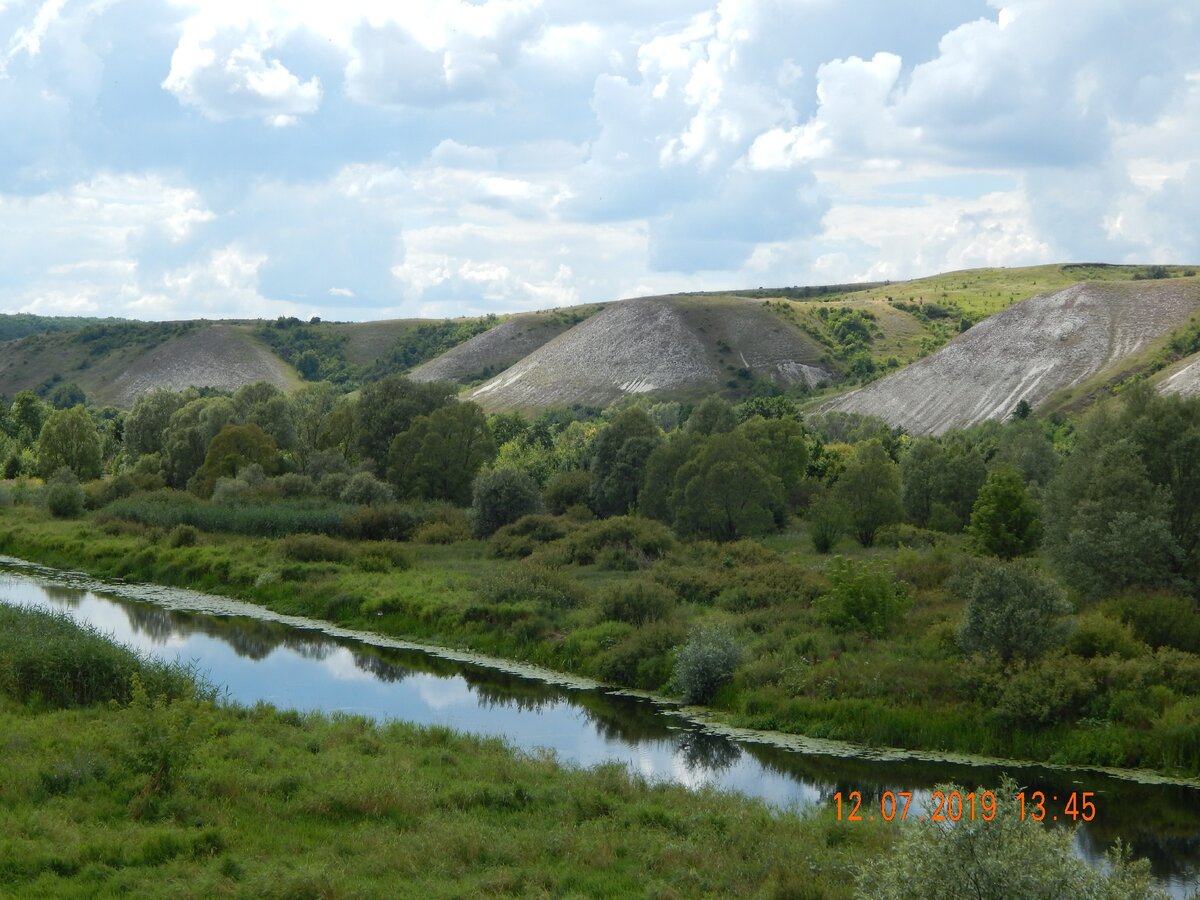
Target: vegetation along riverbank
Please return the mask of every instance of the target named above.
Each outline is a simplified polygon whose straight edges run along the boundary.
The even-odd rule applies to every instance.
[[[1079,420],[1041,420],[1019,404],[1012,419],[933,437],[911,437],[875,419],[843,413],[803,416],[787,397],[763,396],[734,405],[716,396],[697,404],[627,402],[605,409],[486,416],[447,386],[392,377],[348,396],[320,383],[288,396],[268,385],[252,385],[233,395],[153,392],[126,414],[75,408],[57,411],[24,393],[5,410],[8,482],[0,489],[0,552],[103,576],[197,588],[378,633],[473,649],[708,705],[735,724],[873,744],[1151,770],[1194,778],[1200,769],[1200,621],[1195,598],[1200,562],[1195,447],[1200,445],[1200,403],[1134,386]]]

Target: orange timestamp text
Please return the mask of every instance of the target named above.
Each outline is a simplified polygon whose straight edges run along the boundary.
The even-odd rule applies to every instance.
[[[1038,791],[1020,792],[1016,795],[1016,808],[1021,820],[1092,822],[1097,814],[1094,792],[1074,792],[1058,795]],[[932,791],[931,810],[912,816],[921,821],[941,822],[978,821],[989,822],[995,819],[999,811],[996,794],[992,792]],[[871,801],[864,802],[861,791],[854,790],[846,793],[839,792],[833,795],[838,820],[853,822],[865,821],[904,822],[910,818],[913,795],[910,791],[885,791],[879,797],[876,805]]]

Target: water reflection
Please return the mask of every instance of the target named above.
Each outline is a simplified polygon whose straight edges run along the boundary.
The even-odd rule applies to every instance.
[[[858,790],[869,807],[886,791],[913,791],[913,814],[927,809],[931,787],[950,780],[969,786],[995,785],[1008,773],[1021,784],[1051,795],[1086,790],[1095,792],[1099,818],[1080,831],[1077,843],[1082,856],[1096,861],[1120,837],[1178,895],[1200,886],[1200,790],[1184,786],[1144,785],[1091,773],[1071,773],[1036,767],[1011,768],[801,753],[769,744],[735,741],[667,714],[651,701],[598,690],[572,689],[419,651],[380,647],[277,621],[168,608],[107,593],[94,593],[0,566],[0,601],[63,610],[149,655],[196,665],[235,702],[265,701],[290,709],[352,712],[380,719],[392,718],[503,738],[526,752],[548,747],[563,761],[587,766],[616,760],[649,778],[733,790],[788,808],[831,802],[834,793]]]

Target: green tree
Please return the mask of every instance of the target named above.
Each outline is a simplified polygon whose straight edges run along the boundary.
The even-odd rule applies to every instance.
[[[639,513],[669,524],[673,521],[676,500],[673,495],[676,490],[678,472],[704,441],[702,436],[684,431],[677,431],[670,434],[653,452],[647,459],[642,486],[638,496]]]
[[[40,399],[31,391],[24,390],[17,393],[13,401],[9,415],[14,426],[16,435],[29,445],[37,440],[47,416],[47,409]]]
[[[425,498],[446,500],[461,506],[471,502],[473,480],[480,468],[496,457],[496,447],[483,412],[475,403],[455,402],[435,410],[431,415],[418,417],[409,430],[396,437],[389,452],[389,479],[398,489],[401,495],[412,494]]]
[[[789,496],[798,487],[808,469],[809,455],[806,434],[796,418],[779,417],[770,419],[756,416],[745,421],[737,430],[751,441],[761,455],[769,471],[778,478],[782,484],[785,495]]]
[[[993,470],[979,493],[973,509],[969,530],[971,540],[980,552],[1007,560],[1030,553],[1036,548],[1041,538],[1041,526],[1036,502],[1030,497],[1024,482],[1015,470],[1005,465]]]
[[[542,511],[541,499],[537,483],[526,474],[515,469],[501,468],[483,471],[476,477],[473,487],[472,512],[475,534],[479,537],[488,537],[504,525],[510,524],[525,515]]]
[[[322,381],[305,385],[293,394],[290,399],[294,423],[295,443],[293,449],[296,459],[302,469],[307,473],[312,456],[324,449],[329,435],[330,418],[342,396],[337,388],[329,382]]]
[[[771,473],[762,455],[748,438],[739,433],[716,433],[703,442],[691,459],[679,469],[676,479],[677,488],[673,495],[675,527],[683,534],[694,534],[727,541],[750,535],[766,533],[777,529],[785,519],[780,478]]]
[[[937,438],[924,437],[913,441],[902,458],[900,464],[902,487],[902,502],[905,513],[910,521],[922,528],[927,526],[935,504],[940,498],[939,485],[945,461],[945,452]]]
[[[102,470],[101,441],[94,421],[81,405],[67,410],[57,410],[51,413],[41,430],[37,445],[38,468],[44,478],[64,467],[69,469],[81,480],[98,479]]]
[[[1136,445],[1129,437],[1109,441],[1108,420],[1095,422],[1047,489],[1043,505],[1046,551],[1070,583],[1085,592],[1100,595],[1114,594],[1132,586],[1165,586],[1176,580],[1182,554],[1170,525],[1172,500],[1169,489],[1151,482]]]
[[[451,401],[457,390],[455,386],[441,382],[424,383],[412,381],[399,375],[392,375],[363,387],[355,408],[356,414],[355,446],[362,460],[376,467],[377,471],[385,472],[390,446],[396,436],[408,430],[416,418],[428,415]]]
[[[878,528],[899,521],[902,517],[901,490],[899,468],[887,453],[880,441],[875,439],[856,446],[836,485],[836,496],[845,510],[850,527],[859,543],[865,547],[872,546]]]
[[[634,407],[620,411],[613,420],[597,437],[593,445],[592,469],[592,506],[598,516],[607,516],[625,514],[636,505],[648,458],[662,440],[661,432],[642,408]]]
[[[217,479],[221,477],[235,478],[242,470],[251,465],[258,465],[269,475],[274,473],[278,464],[278,452],[274,439],[255,424],[241,425],[228,425],[215,435],[208,448],[204,462],[196,477],[196,492],[201,496],[208,497],[212,495]]]
[[[744,652],[729,633],[719,628],[698,628],[691,633],[687,641],[677,652],[672,678],[672,685],[682,696],[685,702],[694,704],[707,703],[713,699],[721,686],[731,680],[738,666],[744,657]]]
[[[700,403],[692,412],[688,418],[685,427],[687,431],[704,436],[731,431],[737,426],[738,420],[733,408],[729,403],[720,397],[710,396]]]
[[[1068,616],[1072,610],[1059,587],[1030,564],[1021,562],[987,564],[973,578],[967,591],[965,616],[959,632],[959,643],[966,652],[996,652],[1005,662],[1017,657],[1032,659],[1053,648],[1064,644],[1070,631]]]
[[[56,518],[75,518],[83,512],[85,499],[83,490],[73,471],[65,466],[55,472],[48,481],[46,487],[46,501],[48,511]]]
[[[187,395],[159,388],[140,396],[134,404],[126,419],[124,433],[124,443],[127,454],[133,458],[150,454],[163,452],[166,433],[172,415],[187,402]]]
[[[191,400],[171,415],[163,441],[163,475],[169,486],[183,490],[203,464],[211,441],[223,427],[236,421],[237,412],[232,400],[227,397],[208,397]]]

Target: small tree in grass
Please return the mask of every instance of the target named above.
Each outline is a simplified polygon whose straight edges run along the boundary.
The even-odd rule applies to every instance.
[[[1015,470],[1007,466],[999,466],[989,475],[974,504],[969,529],[971,539],[976,548],[983,553],[1007,560],[1030,553],[1036,548],[1041,538],[1041,525],[1036,502],[1031,498],[1021,477]]]
[[[731,679],[743,656],[743,650],[725,630],[718,628],[700,628],[694,630],[683,647],[679,649],[675,663],[672,681],[675,688],[688,703],[698,704],[710,702],[720,687]]]
[[[996,652],[1006,661],[1018,657],[1031,659],[1064,642],[1069,634],[1071,607],[1056,584],[1025,562],[988,565],[976,575],[969,590],[965,617],[959,633],[960,646],[967,652]]]

